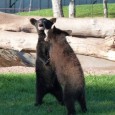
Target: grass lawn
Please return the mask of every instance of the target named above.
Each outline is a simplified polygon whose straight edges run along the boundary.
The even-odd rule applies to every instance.
[[[35,94],[35,75],[33,74],[8,74],[0,74],[0,115],[64,115],[66,114],[66,110],[64,106],[59,105],[55,98],[54,97],[50,95],[46,95],[44,99],[44,105],[43,103],[40,107],[36,107],[34,106]],[[85,115],[115,115],[115,75],[111,76],[89,76],[85,77],[86,79],[86,94],[87,98],[88,112],[84,114]],[[77,103],[76,104],[77,113],[80,115],[83,115],[83,114],[81,111],[81,110]]]
[[[93,6],[93,14],[92,11],[92,5],[77,5],[76,8],[76,16],[79,17],[103,17],[103,4],[96,4],[94,5]],[[26,15],[27,17],[27,15],[36,16],[45,16],[45,17],[49,16],[53,16],[53,14],[52,9],[44,9],[35,11],[27,12],[22,12],[18,14],[22,15]],[[108,10],[109,18],[115,18],[115,4],[108,4]],[[68,7],[66,6],[63,7],[64,15],[66,17],[68,17]]]

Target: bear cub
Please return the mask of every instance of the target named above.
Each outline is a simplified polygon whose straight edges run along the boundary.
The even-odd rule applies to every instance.
[[[64,31],[59,29],[54,26],[51,30],[50,28],[49,30],[46,37],[47,41],[51,42],[50,43],[50,63],[53,69],[54,72],[55,70],[59,83],[62,85],[63,89],[63,93],[64,103],[67,109],[68,113],[68,115],[76,115],[75,104],[76,99],[79,103],[83,112],[85,112],[87,111],[85,95],[85,83],[83,71],[80,63],[73,50],[68,43],[66,39],[66,36],[69,36],[71,32],[72,31]]]
[[[44,26],[46,29],[50,29],[53,24],[54,24],[56,19],[54,18],[53,18],[50,20],[44,19],[46,18],[42,18],[38,20],[37,20],[33,18],[31,18],[30,21],[32,25],[34,25],[37,31],[38,35],[38,41],[36,49],[37,52],[36,57],[36,64],[35,68],[36,76],[36,97],[35,106],[40,105],[42,104],[43,98],[47,93],[49,93],[55,96],[60,103],[63,104],[63,97],[62,88],[57,79],[57,77],[55,71],[53,71],[51,64],[50,66],[49,49],[49,45],[50,47],[49,43],[44,40],[44,39],[46,36],[44,32]],[[45,23],[45,27],[44,25]]]

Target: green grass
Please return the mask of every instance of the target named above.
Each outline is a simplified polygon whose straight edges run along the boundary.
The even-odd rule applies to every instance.
[[[44,99],[44,105],[43,103],[40,107],[36,107],[34,106],[35,94],[35,75],[33,74],[28,75],[20,74],[0,74],[0,115],[64,115],[66,114],[66,110],[64,106],[59,105],[55,98],[54,97],[50,95],[46,95]],[[80,115],[115,115],[115,75],[112,76],[87,76],[86,79],[86,94],[87,100],[88,112],[84,114],[82,113],[80,108],[76,102],[77,113]]]
[[[93,14],[92,11],[92,5],[77,5],[76,8],[76,16],[79,17],[103,17],[103,5],[101,4],[97,4],[93,5]],[[29,16],[27,15],[32,16],[47,16],[45,17],[49,16],[53,16],[53,14],[52,9],[44,9],[35,11],[27,12],[22,12],[18,14],[23,15]],[[115,4],[108,4],[108,13],[110,18],[115,18]],[[66,17],[68,17],[68,7],[66,6],[64,7],[63,8],[65,18]]]

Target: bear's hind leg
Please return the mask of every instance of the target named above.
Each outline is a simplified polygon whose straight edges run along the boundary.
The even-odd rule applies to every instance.
[[[74,92],[70,92],[72,91],[70,90],[71,88],[70,89],[68,85],[68,89],[66,86],[64,89],[64,103],[67,109],[68,113],[68,115],[76,115],[75,105]]]
[[[82,90],[78,98],[78,101],[80,105],[83,112],[86,112],[87,111],[86,102],[85,96],[85,92]]]
[[[46,90],[45,89],[39,81],[38,76],[36,79],[36,95],[35,106],[41,105],[42,103],[43,98],[46,93]]]
[[[41,92],[40,88],[38,88],[36,92],[36,97],[35,106],[41,105],[43,102],[43,98],[46,93],[46,92],[42,90]]]
[[[50,93],[55,96],[58,101],[61,105],[64,105],[63,97],[63,93],[62,88],[58,82],[56,83],[55,84],[52,89]]]

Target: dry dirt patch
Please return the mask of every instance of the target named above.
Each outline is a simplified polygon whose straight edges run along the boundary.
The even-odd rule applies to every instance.
[[[31,73],[35,73],[35,68],[33,67],[19,66],[13,66],[11,67],[0,67],[0,74],[13,73],[19,73],[20,74],[21,73],[26,74]]]

